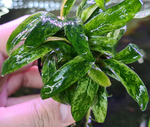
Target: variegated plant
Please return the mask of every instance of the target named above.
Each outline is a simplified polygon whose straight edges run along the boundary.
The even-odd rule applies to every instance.
[[[39,12],[32,15],[27,18],[13,31],[8,40],[6,48],[9,58],[3,63],[1,75],[5,75],[15,71],[32,62],[40,58],[43,64],[42,73],[42,79],[44,86],[41,90],[41,98],[46,99],[51,97],[55,100],[59,102],[71,105],[71,110],[73,118],[77,121],[83,118],[86,113],[91,109],[97,122],[104,122],[107,110],[107,95],[106,88],[112,84],[106,75],[114,78],[122,83],[131,97],[138,103],[142,110],[145,110],[149,99],[146,88],[144,84],[137,74],[126,65],[134,62],[143,57],[143,55],[139,48],[134,44],[130,44],[124,49],[118,53],[116,51],[116,47],[120,38],[122,37],[126,30],[126,23],[132,19],[140,9],[142,5],[141,0],[126,0],[110,8],[106,8],[105,4],[110,0],[83,0],[79,6],[75,17],[71,18],[66,17],[76,0],[63,0],[61,11],[61,19],[48,12]],[[14,50],[14,47],[23,39],[24,44]]]

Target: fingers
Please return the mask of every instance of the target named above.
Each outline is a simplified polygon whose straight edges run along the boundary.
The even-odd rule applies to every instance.
[[[6,107],[14,105],[21,104],[21,103],[29,101],[40,97],[40,95],[38,94],[36,95],[32,95],[17,97],[12,97],[8,98],[6,103]]]
[[[6,49],[6,43],[9,37],[12,32],[22,21],[28,17],[27,15],[25,16],[24,16],[10,22],[6,23],[2,25],[0,25],[0,52],[1,52],[7,56]]]
[[[36,66],[32,66],[32,67],[28,69],[22,73],[20,73],[13,75],[10,77],[9,78],[7,81],[7,88],[8,96],[9,96],[14,93],[20,88],[23,86],[24,87],[40,88],[44,87],[43,86],[42,79],[38,71],[38,67]]]
[[[0,120],[1,126],[6,127],[4,126],[11,127],[20,126],[20,127],[24,126],[33,127],[65,127],[75,122],[72,117],[71,115],[70,106],[64,105],[57,102],[50,98],[51,99],[42,100],[39,98],[26,102],[18,105],[0,109],[1,114],[0,115]]]

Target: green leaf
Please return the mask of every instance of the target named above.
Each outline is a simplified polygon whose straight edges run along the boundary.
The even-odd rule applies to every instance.
[[[76,14],[76,16],[82,17],[81,16],[82,12],[87,8],[93,5],[94,3],[95,5],[95,0],[82,0],[82,1],[78,7]]]
[[[63,59],[68,60],[73,59],[76,55],[77,57],[77,53],[72,46],[69,45],[63,41],[48,41],[46,42],[50,44],[49,45],[58,55],[62,55]]]
[[[102,8],[100,9],[105,10],[105,0],[95,0],[95,1],[97,5],[98,6],[100,7],[98,8]]]
[[[37,13],[36,13],[30,16],[23,21],[11,34],[7,42],[6,47],[7,54],[10,55],[10,53],[17,44],[22,40],[31,32],[38,22],[42,20],[41,17],[42,15],[44,18],[47,13],[48,12],[39,12]]]
[[[100,85],[104,87],[107,87],[111,85],[111,83],[109,79],[100,68],[98,68],[95,64],[88,72],[88,74],[93,81]]]
[[[87,76],[84,77],[78,81],[78,84],[79,86],[75,93],[71,103],[71,112],[73,117],[75,121],[78,121],[82,119],[92,104],[93,102],[98,89],[99,85],[97,84],[93,81]]]
[[[53,51],[51,52],[47,55],[47,57],[44,62],[42,70],[42,80],[43,84],[46,84],[50,79],[53,75],[57,69],[56,68],[56,55]]]
[[[85,29],[86,35],[90,36],[91,35],[102,35],[109,32],[122,27],[135,16],[135,15],[140,9],[142,5],[141,0],[125,0],[119,4],[110,8],[96,16],[88,22],[85,25]],[[133,7],[134,5],[134,9]]]
[[[101,52],[103,54],[109,55],[110,56],[114,56],[116,53],[115,47],[116,41],[116,39],[110,38],[103,36],[91,36],[89,40],[90,51],[91,50]]]
[[[58,69],[47,83],[42,89],[41,91],[41,95],[42,99],[45,99],[53,96],[56,95],[64,90],[76,82],[86,74],[91,67],[93,63],[91,62],[86,61],[82,56],[78,56],[76,57],[72,60],[63,65],[62,67]]]
[[[81,18],[82,22],[85,22],[92,14],[98,7],[96,4],[94,4],[84,10],[81,15]]]
[[[104,61],[104,62],[106,66],[116,77],[123,85],[126,89],[129,94],[139,105],[143,111],[146,109],[148,101],[149,101],[149,97],[147,91],[147,90],[144,84],[137,74],[124,64],[116,60],[112,59],[108,59]]]
[[[63,26],[62,20],[58,19],[57,17],[50,13],[49,13],[45,16],[47,17],[41,17],[42,19],[43,20],[39,22],[34,28],[29,35],[25,41],[25,45],[33,47],[35,47],[45,42],[45,40],[49,37],[53,35],[60,30]]]
[[[113,31],[108,33],[107,36],[107,37],[116,39],[117,40],[115,46],[116,47],[117,46],[119,41],[126,31],[127,27],[128,26],[125,26],[119,29],[117,29]]]
[[[35,48],[28,47],[25,45],[24,44],[13,51],[9,58],[5,61],[4,62],[2,66],[1,76],[2,75],[8,74],[17,70],[28,64],[45,55],[52,50],[48,45],[48,43],[44,43],[46,44],[43,44]]]
[[[63,9],[63,15],[65,18],[66,14],[67,16],[68,14],[72,8],[74,4],[76,1],[77,0],[67,0],[67,1],[64,6]],[[63,0],[63,4],[64,2],[66,0]]]
[[[106,120],[105,119],[107,112],[107,104],[108,106],[107,99],[107,95],[106,88],[100,86],[96,95],[92,106],[92,110],[96,121],[100,123],[102,123]]]
[[[126,64],[132,63],[143,57],[143,54],[138,47],[139,46],[137,46],[134,44],[130,43],[127,47],[115,55],[114,59],[115,59],[122,62]]]
[[[52,97],[54,100],[59,102],[60,103],[66,104],[69,105],[67,104],[71,105],[71,102],[75,92],[76,92],[77,88],[79,87],[77,81],[76,83],[72,85],[63,91],[56,95]]]
[[[67,37],[73,46],[75,50],[76,50],[79,55],[81,55],[82,54],[85,59],[89,61],[94,61],[94,59],[92,53],[90,51],[88,43],[88,38],[85,36],[84,31],[84,27],[80,18],[76,17],[72,18],[69,18],[65,19],[65,33]]]

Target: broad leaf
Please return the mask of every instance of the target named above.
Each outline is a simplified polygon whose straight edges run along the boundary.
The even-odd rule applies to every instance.
[[[86,22],[87,20],[98,7],[96,4],[93,4],[93,5],[87,8],[83,11],[81,15],[81,19],[84,24],[85,20]]]
[[[137,74],[124,64],[116,60],[112,59],[108,59],[104,61],[104,62],[106,66],[106,68],[108,68],[116,77],[123,85],[126,89],[129,94],[139,105],[143,111],[146,109],[148,101],[149,101],[149,97],[145,86],[144,84]]]
[[[7,42],[6,47],[6,49],[9,56],[10,54],[10,53],[17,44],[22,40],[24,40],[24,37],[25,39],[30,32],[31,32],[38,22],[42,20],[41,17],[41,16],[46,17],[44,16],[48,13],[46,12],[40,12],[36,13],[30,16],[23,21],[11,34]]]
[[[79,19],[81,18],[75,17],[74,18],[70,18],[69,20],[69,18],[65,19],[65,33],[67,37],[73,46],[75,50],[76,50],[79,55],[81,55],[82,54],[85,59],[89,61],[94,61],[94,59],[92,53],[90,51],[88,43],[88,38],[85,36],[84,31],[84,27],[81,20]]]
[[[71,112],[73,117],[75,121],[78,121],[82,119],[92,104],[93,102],[98,89],[99,85],[94,82],[86,75],[87,76],[85,76],[81,79],[78,81],[78,86],[79,86],[75,93],[74,92],[74,96],[71,103]]]
[[[115,55],[114,59],[115,59],[122,62],[126,64],[132,63],[143,57],[143,54],[138,47],[134,44],[130,43],[127,47]]]
[[[56,95],[64,90],[76,82],[86,74],[91,67],[93,63],[91,62],[86,61],[82,56],[78,56],[76,57],[72,60],[71,60],[65,64],[60,68],[58,69],[47,83],[42,89],[41,91],[41,95],[42,99],[45,99],[53,96]]]
[[[81,16],[82,12],[87,8],[93,5],[94,3],[95,5],[95,0],[82,0],[82,1],[78,7],[76,14],[76,16],[82,17]]]
[[[29,35],[25,41],[25,45],[33,47],[35,47],[45,42],[45,40],[49,37],[53,35],[60,30],[63,26],[62,21],[52,14],[50,13],[49,13],[45,16],[47,17],[41,17],[42,19],[43,20],[39,22],[34,28]]]
[[[107,112],[107,108],[108,104],[107,99],[107,95],[106,88],[100,86],[96,95],[92,106],[92,110],[96,121],[100,123],[102,123],[106,120],[105,119]]]
[[[85,29],[86,35],[90,36],[91,35],[102,35],[109,32],[122,27],[135,16],[135,15],[140,9],[142,5],[141,0],[125,0],[119,4],[110,8],[96,16],[88,22],[85,25]],[[133,5],[134,7],[133,9]]]
[[[105,10],[105,0],[95,0],[95,1],[97,5],[98,6],[100,7],[98,8],[102,8],[100,9]]]
[[[91,36],[89,40],[90,51],[91,50],[101,52],[103,54],[109,55],[110,56],[114,56],[116,54],[115,45],[117,41],[116,39],[110,38],[103,36]]]
[[[4,62],[2,66],[1,76],[2,75],[8,74],[17,70],[28,64],[45,55],[52,50],[48,45],[48,43],[44,43],[46,44],[43,44],[35,48],[28,47],[25,45],[23,45],[13,51],[9,58],[5,61]]]
[[[93,81],[100,85],[104,87],[107,87],[111,85],[111,83],[109,79],[100,68],[99,68],[95,65],[89,70],[88,74]]]
[[[63,9],[63,15],[65,18],[66,14],[67,16],[68,14],[72,8],[74,4],[76,1],[77,0],[67,0],[67,1],[64,6]],[[63,4],[64,2],[66,0],[63,0]]]
[[[50,52],[47,56],[47,57],[44,62],[42,70],[42,80],[43,84],[46,84],[50,79],[53,75],[57,69],[56,68],[56,58],[57,60],[56,55],[54,52]]]

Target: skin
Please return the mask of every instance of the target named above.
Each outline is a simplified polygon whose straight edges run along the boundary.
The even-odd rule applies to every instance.
[[[43,86],[42,80],[40,74],[39,76],[38,68],[36,65],[36,61],[35,61],[17,71],[7,75],[4,77],[0,77],[0,127],[53,127],[65,127],[75,122],[71,114],[71,110],[70,106],[64,105],[57,102],[50,98],[45,100],[41,100],[40,95],[31,95],[19,97],[14,98],[9,96],[16,92],[19,88],[23,87],[42,88]],[[7,58],[8,56],[6,52],[6,44],[9,37],[11,33],[27,16],[23,16],[23,17],[2,25],[0,25],[0,73],[1,71],[1,67],[3,63]]]

